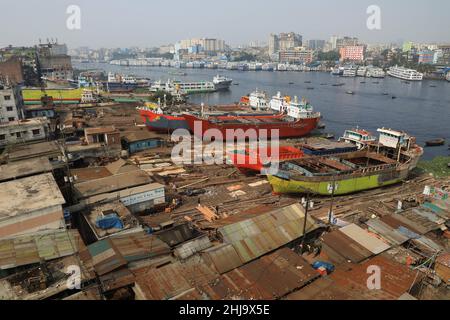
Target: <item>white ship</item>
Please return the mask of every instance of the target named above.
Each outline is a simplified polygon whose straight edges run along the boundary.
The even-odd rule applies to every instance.
[[[258,89],[255,90],[257,91],[252,92],[249,96],[249,104],[252,109],[259,110],[267,110],[269,106],[267,94],[263,91],[258,91]]]
[[[232,79],[224,77],[225,76],[223,76],[218,75],[213,78],[213,83],[216,91],[221,91],[228,90],[230,87],[232,83]]]
[[[450,82],[450,71],[448,72],[447,72],[446,76],[446,80]]]
[[[356,75],[360,77],[365,77],[367,73],[368,68],[366,67],[358,67],[357,73]]]
[[[355,66],[349,66],[344,68],[344,71],[342,75],[344,77],[356,77],[357,69]]]
[[[384,78],[386,74],[384,70],[382,68],[372,67],[373,68],[368,68],[366,75],[366,77],[379,78]]]
[[[415,70],[402,67],[395,66],[390,68],[387,73],[391,76],[397,78],[404,80],[413,81],[419,81],[423,80],[423,74]]]

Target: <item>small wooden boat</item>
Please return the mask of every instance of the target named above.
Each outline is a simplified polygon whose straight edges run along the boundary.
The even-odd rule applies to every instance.
[[[311,83],[311,81],[306,81],[303,83]]]
[[[325,139],[329,139],[330,140],[335,138],[334,134],[330,133],[329,133],[325,135],[324,136]]]
[[[382,94],[385,96],[389,95],[389,93],[386,93],[386,92]]]
[[[363,84],[367,83],[364,81],[359,82],[362,84]]]
[[[307,87],[307,90],[314,90],[314,87]]]
[[[289,85],[293,85],[295,83],[293,82],[289,82]]]
[[[392,99],[396,99],[397,97],[396,96],[392,96]]]
[[[435,85],[430,85],[430,87],[435,88],[437,86]]]
[[[430,147],[437,146],[441,146],[445,144],[445,139],[441,138],[437,138],[439,139],[435,139],[426,141],[426,146]]]
[[[348,91],[345,93],[352,95],[354,95],[354,92],[352,91]]]
[[[379,82],[371,82],[374,84],[379,84]]]
[[[317,129],[325,129],[325,127],[326,127],[324,123],[320,123],[317,125]]]

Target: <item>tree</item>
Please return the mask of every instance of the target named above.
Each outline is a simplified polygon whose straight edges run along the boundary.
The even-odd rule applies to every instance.
[[[319,52],[318,55],[318,60],[321,61],[336,61],[340,59],[340,54],[336,51],[329,51],[327,52]]]

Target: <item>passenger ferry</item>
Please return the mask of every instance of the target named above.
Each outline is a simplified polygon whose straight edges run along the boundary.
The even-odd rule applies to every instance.
[[[391,76],[397,78],[404,80],[413,81],[419,81],[423,80],[423,74],[415,70],[402,67],[395,66],[390,68],[387,73]]]
[[[386,74],[384,70],[382,68],[378,68],[374,67],[375,68],[370,68],[367,70],[366,77],[377,78],[384,78]]]
[[[345,77],[356,77],[357,72],[357,68],[354,66],[347,66],[346,68],[345,66],[342,76]]]
[[[206,93],[215,92],[221,90],[225,90],[229,88],[231,84],[232,80],[221,76],[217,76],[211,81],[203,81],[183,82],[176,80],[168,80],[167,82],[157,81],[151,86],[150,90],[151,92],[162,91],[171,92],[169,93],[177,92],[181,94],[189,94]]]

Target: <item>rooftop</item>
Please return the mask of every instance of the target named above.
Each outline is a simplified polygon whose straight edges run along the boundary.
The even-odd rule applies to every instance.
[[[160,135],[156,133],[145,130],[146,131],[140,130],[142,131],[136,131],[126,132],[122,135],[123,139],[129,143],[134,142],[142,141],[152,139],[162,139]]]
[[[152,182],[148,174],[141,170],[136,170],[134,171],[128,172],[107,177],[84,182],[78,183],[75,184],[75,188],[80,198],[86,198],[105,193],[108,193],[125,189],[132,187],[148,184]]]
[[[15,145],[13,149],[7,152],[9,161],[15,161],[36,157],[51,156],[55,156],[62,155],[61,150],[56,141],[49,141],[47,142],[33,143],[21,145]]]
[[[43,157],[13,162],[0,166],[0,181],[5,181],[33,175],[52,171],[52,167],[48,159]]]
[[[98,134],[105,133],[109,133],[116,132],[116,130],[114,126],[109,126],[105,127],[87,128],[84,129],[86,135]]]
[[[41,209],[47,208],[53,206],[65,204],[65,201],[51,173],[46,173],[40,175],[29,177],[7,182],[0,184],[0,221],[8,219],[12,217],[29,213]]]

